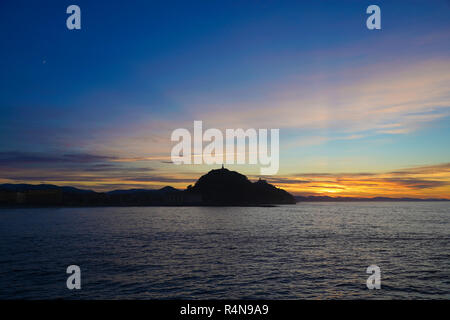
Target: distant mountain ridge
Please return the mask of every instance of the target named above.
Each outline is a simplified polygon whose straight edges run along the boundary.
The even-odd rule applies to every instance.
[[[24,184],[4,184],[0,186],[0,205],[13,206],[17,205],[22,206],[134,206],[157,205],[163,205],[170,204],[170,199],[166,199],[169,194],[182,192],[172,187],[166,187],[159,189],[140,189],[118,190],[107,192],[97,192],[90,190],[85,190],[72,187],[63,187],[47,184],[34,185]]]
[[[106,192],[108,194],[128,194],[138,192],[157,192],[166,193],[179,191],[181,191],[177,189],[170,186],[166,186],[160,189],[123,189]]]
[[[0,191],[5,191],[24,192],[34,190],[63,190],[69,192],[89,193],[93,193],[96,191],[80,189],[74,187],[66,186],[63,187],[49,184],[41,184],[37,185],[27,184],[1,184],[0,187]]]
[[[371,201],[411,201],[450,201],[450,199],[438,198],[420,199],[422,198],[401,198],[379,197],[366,198],[356,197],[341,197],[319,196],[295,196],[296,202],[348,202]]]

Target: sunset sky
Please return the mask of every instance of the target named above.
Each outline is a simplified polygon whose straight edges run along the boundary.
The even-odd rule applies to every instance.
[[[0,34],[2,45],[0,56],[0,183],[19,183],[68,185],[100,191],[133,188],[158,188],[168,185],[183,189],[216,165],[174,165],[170,160],[172,131],[178,128],[192,129],[194,120],[202,120],[204,128],[280,128],[280,169],[277,175],[262,178],[297,195],[418,197],[423,198],[450,198],[450,0],[420,1],[210,1],[22,1],[2,0],[0,4]],[[81,7],[81,30],[68,30],[66,8],[73,3]],[[366,8],[373,3],[381,7],[381,30],[368,30]],[[259,178],[259,165],[228,165],[229,169],[248,175],[252,180]]]

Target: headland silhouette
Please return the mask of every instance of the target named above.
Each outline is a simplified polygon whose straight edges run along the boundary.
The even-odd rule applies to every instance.
[[[168,186],[158,190],[140,189],[118,190],[107,192],[98,192],[70,187],[63,187],[46,184],[37,185],[23,184],[6,184],[0,185],[0,205],[5,206],[253,206],[287,204],[296,204],[295,198],[288,192],[272,185],[261,179],[253,183],[245,176],[235,171],[231,171],[223,167],[220,169],[212,170],[199,178],[195,184],[188,186],[184,191]]]

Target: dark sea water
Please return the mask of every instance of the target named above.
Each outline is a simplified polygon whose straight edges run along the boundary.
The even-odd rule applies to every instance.
[[[219,207],[165,207],[0,209],[0,298],[49,299],[57,298],[96,299],[170,299],[177,298],[200,299],[218,298],[241,299],[450,299],[450,202],[362,202],[358,203],[304,203],[288,206],[253,208]],[[67,290],[66,285],[66,267],[73,264],[81,267],[81,290]],[[381,290],[369,290],[366,286],[366,268],[373,263],[381,268]]]

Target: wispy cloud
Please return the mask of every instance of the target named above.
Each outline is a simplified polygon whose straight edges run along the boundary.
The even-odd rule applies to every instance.
[[[116,159],[115,157],[106,156],[83,153],[57,154],[43,153],[21,152],[13,151],[11,152],[0,152],[0,164],[20,164],[29,163],[31,164],[44,163],[96,163],[106,161],[110,161]]]
[[[268,180],[297,194],[320,194],[324,195],[328,194],[344,196],[354,196],[371,197],[375,196],[410,197],[424,198],[437,197],[450,199],[450,163],[445,163],[436,165],[413,167],[394,171],[377,173],[315,173],[295,174],[288,177],[279,177]]]
[[[120,137],[114,133],[110,139],[106,134],[94,147],[105,152],[115,151],[140,155],[144,153],[157,157],[168,157],[171,148],[170,133],[177,128],[191,128],[194,120],[203,120],[204,128],[278,128],[292,132],[288,140],[281,136],[282,143],[289,147],[319,145],[332,140],[353,140],[380,135],[403,135],[416,131],[450,115],[450,59],[446,58],[424,60],[377,64],[337,71],[309,82],[307,78],[315,75],[307,74],[305,79],[296,80],[288,79],[286,83],[281,82],[259,89],[263,92],[260,97],[256,96],[250,100],[237,98],[228,103],[214,101],[212,97],[202,104],[193,105],[189,103],[170,119],[155,118],[122,129]]]
[[[394,134],[403,133],[418,129],[422,124],[436,120],[449,115],[450,105],[450,95],[448,91],[450,84],[450,60],[438,60],[436,61],[423,61],[412,65],[390,66],[370,66],[365,69],[345,71],[355,76],[341,75],[342,82],[336,81],[331,85],[325,81],[320,85],[298,87],[295,91],[282,93],[274,92],[272,97],[256,104],[247,103],[223,106],[218,110],[209,108],[199,109],[198,112],[214,126],[225,127],[230,124],[246,127],[273,127],[314,130],[323,128],[354,134],[371,131],[375,133],[382,133],[390,130]]]

